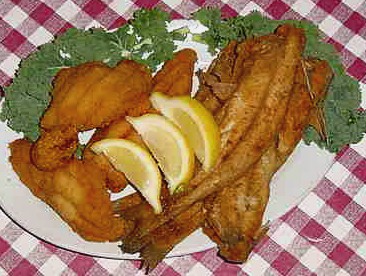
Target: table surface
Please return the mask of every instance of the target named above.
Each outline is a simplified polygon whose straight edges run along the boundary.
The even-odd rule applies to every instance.
[[[165,259],[150,275],[366,275],[366,138],[361,143],[344,148],[335,158],[334,163],[324,177],[301,203],[279,219],[272,223],[267,236],[256,246],[247,263],[242,265],[228,264],[218,257],[216,248],[180,257]],[[135,10],[141,7],[159,7],[171,13],[173,19],[188,18],[190,14],[202,6],[218,6],[226,16],[245,14],[253,10],[258,10],[276,19],[300,19],[305,18],[316,23],[326,36],[327,41],[335,45],[349,74],[366,83],[366,2],[361,0],[294,0],[230,1],[178,0],[162,1],[132,0],[124,1],[98,0],[82,1],[78,0],[30,1],[2,0],[0,4],[0,85],[8,84],[20,59],[25,57],[39,46],[70,27],[85,28],[96,24],[108,29],[120,26],[130,18]],[[91,257],[65,250],[39,240],[18,226],[4,213],[0,210],[0,275],[144,275],[143,271],[139,270],[140,261],[125,261]]]

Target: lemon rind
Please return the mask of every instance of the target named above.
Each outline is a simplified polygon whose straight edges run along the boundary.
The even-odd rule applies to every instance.
[[[185,185],[193,177],[194,169],[194,153],[187,139],[177,126],[168,119],[160,115],[156,114],[148,114],[138,117],[126,117],[127,121],[131,123],[135,129],[143,139],[149,149],[149,142],[144,135],[144,131],[148,131],[148,128],[162,128],[168,131],[177,142],[181,150],[180,153],[182,161],[182,166],[180,175],[174,177],[170,175],[165,169],[163,165],[158,160],[158,165],[161,169],[168,183],[168,186],[170,193],[174,193],[178,186]],[[152,155],[153,155],[157,161],[159,158],[156,153],[152,151]]]
[[[209,171],[215,165],[220,153],[220,131],[211,113],[199,102],[189,96],[185,96],[169,97],[160,92],[155,92],[150,96],[150,100],[154,108],[160,111],[165,116],[172,120],[175,124],[179,125],[179,122],[174,117],[174,108],[179,108],[192,118],[192,120],[198,123],[197,125],[203,137],[203,139],[205,150],[204,156],[197,156],[202,165],[202,166],[205,171]]]
[[[149,179],[149,183],[131,183],[144,197],[149,203],[153,208],[155,213],[162,213],[162,208],[160,200],[162,178],[158,166],[153,158],[148,151],[136,143],[126,139],[104,139],[93,143],[90,149],[97,154],[104,154],[116,169],[124,173],[129,181],[128,172],[122,171],[120,167],[118,169],[118,161],[114,159],[111,155],[110,149],[113,147],[122,147],[126,148],[131,151],[141,160],[149,161],[146,163],[142,163],[149,171],[149,175],[155,176],[153,179]]]

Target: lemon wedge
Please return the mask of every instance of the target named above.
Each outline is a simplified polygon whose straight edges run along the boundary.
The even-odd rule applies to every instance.
[[[115,168],[117,170],[124,173],[127,178],[137,190],[139,190],[141,193],[153,208],[156,213],[160,213],[162,210],[160,199],[161,186],[162,180],[158,166],[150,153],[139,145],[131,141],[123,139],[103,139],[91,145],[91,150],[97,154],[104,154],[109,160]]]
[[[161,112],[165,116],[174,122],[181,130],[187,138],[204,170],[208,171],[215,165],[220,153],[220,133],[219,128],[210,112],[198,101],[188,96],[169,97],[159,92],[155,92],[150,96],[150,100],[154,108]]]
[[[157,114],[147,114],[139,117],[126,117],[127,121],[132,124],[132,125],[141,137],[157,161],[168,183],[169,190],[171,194],[175,192],[178,187],[182,187],[189,182],[193,175],[194,171],[194,154],[193,150],[190,146],[188,141],[177,126],[165,117]]]

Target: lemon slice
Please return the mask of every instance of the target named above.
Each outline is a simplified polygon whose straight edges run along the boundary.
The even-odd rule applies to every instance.
[[[215,165],[220,153],[220,134],[219,129],[211,113],[198,101],[188,96],[169,97],[159,92],[155,92],[151,94],[150,100],[154,108],[158,110],[165,116],[174,122],[186,136],[204,170],[208,171]]]
[[[137,144],[131,141],[123,139],[104,139],[92,144],[91,149],[93,151],[97,154],[104,154],[109,160],[115,168],[117,170],[124,173],[127,178],[137,190],[139,190],[141,193],[153,208],[156,213],[160,213],[162,210],[160,199],[161,184],[162,182],[160,171],[155,161],[148,151]]]
[[[173,124],[170,120],[160,115],[154,114],[147,114],[139,117],[126,117],[127,121],[131,123],[135,129],[140,135],[147,146],[150,150],[157,161],[168,183],[170,193],[174,193],[178,187],[188,183],[192,177],[194,172],[194,153],[187,140],[177,126]]]

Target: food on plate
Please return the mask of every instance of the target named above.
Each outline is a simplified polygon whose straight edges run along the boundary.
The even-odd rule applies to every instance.
[[[196,155],[197,158],[201,163],[204,170],[208,171],[216,164],[220,151],[220,135],[218,127],[211,113],[198,101],[188,96],[183,96],[171,98],[159,92],[154,92],[150,97],[153,107],[159,111],[165,116],[175,123],[187,138]]]
[[[79,160],[72,160],[66,165],[51,172],[41,171],[35,166],[30,158],[30,153],[32,145],[30,142],[24,139],[19,139],[10,144],[11,155],[10,160],[14,170],[18,175],[20,179],[31,191],[36,196],[53,208],[70,227],[82,237],[87,240],[94,241],[116,241],[127,229],[131,227],[128,223],[114,216],[112,205],[109,198],[109,194],[105,186],[105,174],[91,163]]]
[[[96,67],[104,72],[106,66],[99,63],[87,63],[79,66],[61,70],[54,82],[54,88],[55,96],[41,121],[41,125],[46,129],[52,129],[51,134],[45,137],[41,135],[37,141],[33,143],[25,139],[19,139],[10,144],[11,155],[9,160],[21,180],[31,191],[34,195],[52,207],[71,228],[86,240],[95,241],[115,241],[132,228],[134,224],[114,216],[112,204],[108,190],[116,193],[126,187],[127,181],[125,175],[114,168],[106,155],[92,153],[92,145],[97,152],[98,142],[100,151],[106,146],[106,142],[115,139],[124,139],[125,143],[133,143],[132,149],[145,147],[141,138],[126,120],[125,115],[139,116],[151,110],[149,98],[152,78],[146,68],[132,61],[125,61],[119,64],[125,66],[118,72],[126,75],[99,76],[106,84],[98,84],[101,80],[90,83],[84,83],[81,76],[93,74],[92,81],[95,77],[95,73],[88,70]],[[78,141],[78,131],[88,130],[93,127],[98,127],[84,150],[81,160],[74,155]],[[34,155],[35,147],[48,151],[51,164],[45,164],[47,170],[41,170],[36,162],[40,160]],[[130,208],[144,199],[138,194],[129,197],[125,197],[120,207]],[[159,187],[146,195],[154,201],[155,209],[158,213],[161,208],[157,199],[160,191]],[[88,105],[92,108],[87,111],[89,118],[83,113],[79,116],[77,105]],[[103,101],[104,93],[108,93],[106,101],[117,107],[121,106],[120,110],[111,109]],[[99,87],[111,85],[110,89],[117,88],[113,91],[96,89],[95,84]],[[63,148],[63,143],[76,143],[72,151],[67,147]],[[67,156],[58,162],[52,159],[61,156]],[[159,178],[160,174],[155,167],[155,177]],[[114,78],[120,86],[114,87],[116,83],[110,77]],[[72,129],[69,139],[67,129]],[[92,84],[94,85],[88,92],[87,87]],[[190,93],[191,88],[187,89],[186,93]],[[119,99],[123,102],[113,102]],[[89,95],[94,90],[94,95]],[[109,68],[109,74],[113,70]],[[161,184],[159,179],[157,186]],[[79,108],[85,111],[84,107]]]
[[[112,192],[118,192],[124,189],[128,183],[122,172],[117,172],[103,155],[95,155],[88,150],[91,144],[100,140],[110,138],[118,138],[131,140],[145,147],[145,145],[141,137],[134,129],[130,123],[126,121],[125,117],[122,117],[101,128],[97,128],[94,134],[88,144],[84,153],[84,158],[88,159],[88,158],[92,159],[96,162],[106,171],[108,171],[109,175],[107,186]],[[165,79],[160,78],[164,83],[164,85],[160,85],[160,81],[158,81],[159,71],[153,78],[153,85],[158,85],[161,93],[170,93],[171,96],[182,95],[190,95],[192,88],[192,82],[194,63],[196,59],[196,53],[191,49],[182,49],[174,54],[172,59],[167,60],[164,65],[164,68],[169,68],[171,63],[178,64],[175,60],[184,58],[185,61],[184,66],[181,66],[179,71],[171,70],[170,69],[169,74],[164,73]],[[177,73],[187,76],[184,80],[190,85],[185,85],[181,82],[179,87],[176,87],[176,83]],[[157,113],[157,111],[150,106],[150,101],[147,99],[143,99],[142,104],[145,106],[149,106],[145,113]],[[188,79],[189,72],[191,74]],[[175,92],[177,88],[177,93]]]
[[[191,92],[192,86],[192,76],[194,73],[194,65],[197,59],[197,55],[195,51],[191,49],[184,49],[174,54],[174,58],[164,63],[163,68],[156,73],[153,80],[153,87],[152,91],[164,92],[164,94],[172,96],[185,95]]]
[[[34,194],[48,204],[69,224],[71,228],[87,240],[100,241],[112,241],[117,239],[126,229],[128,223],[114,217],[106,185],[124,177],[119,177],[107,167],[105,162],[95,159],[77,160],[74,155],[78,141],[78,132],[106,125],[113,120],[125,115],[140,115],[148,106],[148,98],[151,87],[152,77],[143,66],[131,61],[124,61],[117,65],[118,69],[112,69],[101,63],[88,63],[72,68],[61,70],[54,82],[54,96],[49,108],[41,120],[42,134],[36,142],[31,144],[23,139],[11,145],[11,156],[10,161],[23,183],[29,187]],[[28,156],[28,158],[15,158],[18,156]],[[109,93],[108,97],[104,97],[105,91]],[[35,175],[34,180],[28,175]]]
[[[274,32],[280,25],[289,24],[304,30],[307,41],[305,49],[303,53],[305,57],[312,57],[327,61],[333,72],[333,77],[329,85],[327,94],[323,106],[326,130],[328,139],[324,139],[311,125],[304,130],[303,137],[304,141],[308,144],[314,142],[320,147],[332,152],[337,152],[341,150],[344,145],[359,142],[362,138],[366,128],[366,111],[360,108],[361,101],[360,94],[360,87],[358,81],[350,76],[346,73],[342,64],[340,56],[333,45],[324,42],[326,39],[323,34],[316,25],[306,20],[274,20],[267,17],[256,11],[244,16],[238,16],[226,19],[221,18],[221,13],[219,9],[203,8],[193,14],[193,18],[199,21],[208,28],[206,31],[195,36],[194,39],[208,45],[211,52],[216,52],[227,45],[230,41],[251,38],[269,34]]]
[[[192,82],[197,54],[193,49],[184,49],[174,53],[175,47],[173,41],[177,36],[184,40],[181,30],[168,31],[166,27],[167,13],[155,9],[137,11],[135,19],[114,32],[108,33],[98,30],[87,32],[72,30],[44,47],[24,64],[13,84],[6,88],[2,116],[13,130],[24,132],[25,138],[10,143],[10,161],[22,182],[38,197],[49,205],[84,239],[92,241],[122,241],[121,249],[128,253],[140,253],[146,268],[153,268],[183,239],[199,228],[218,245],[220,255],[227,261],[244,262],[254,246],[266,232],[268,226],[263,224],[263,214],[270,195],[269,184],[273,175],[287,159],[302,138],[309,143],[313,141],[332,152],[337,151],[346,144],[359,141],[366,127],[365,111],[359,110],[359,89],[357,83],[346,75],[339,60],[332,47],[321,41],[316,27],[309,22],[289,20],[278,21],[265,18],[257,13],[223,20],[216,9],[202,9],[193,16],[209,29],[201,34],[193,35],[193,39],[208,44],[210,52],[218,54],[207,69],[198,70],[199,86],[197,94],[191,99]],[[140,191],[111,202],[109,193],[122,191],[130,181]],[[92,129],[96,130],[87,145],[79,145],[78,133]],[[29,84],[29,72],[39,67],[42,74],[35,79],[40,82],[39,86]],[[148,151],[152,151],[166,176],[166,180],[161,178],[157,165]],[[166,62],[152,78],[152,73],[162,60]],[[191,146],[199,161],[194,166]],[[95,51],[84,50],[89,41]],[[47,90],[54,75],[52,91]],[[172,149],[163,149],[161,145],[170,145]],[[155,30],[146,27],[154,22]],[[25,113],[23,105],[28,103],[29,108]]]
[[[21,132],[30,140],[35,141],[40,135],[39,120],[48,106],[51,98],[51,79],[63,68],[68,68],[92,61],[101,61],[113,67],[123,58],[131,59],[144,64],[155,70],[162,62],[170,59],[177,48],[174,42],[181,41],[187,38],[188,28],[167,28],[170,23],[169,13],[157,9],[142,9],[135,12],[132,19],[126,24],[111,33],[100,29],[81,30],[74,28],[70,28],[63,34],[55,38],[53,42],[42,45],[39,50],[33,53],[23,61],[11,85],[4,87],[5,97],[0,115],[0,119],[16,132]],[[366,112],[360,108],[361,98],[361,93],[358,81],[347,75],[342,64],[340,57],[333,45],[325,43],[321,32],[315,24],[305,20],[274,20],[266,17],[258,12],[252,12],[247,15],[240,15],[229,18],[222,18],[220,10],[215,8],[201,8],[193,14],[193,18],[208,28],[202,34],[193,34],[193,39],[208,45],[210,53],[216,53],[235,40],[240,41],[272,33],[279,26],[285,24],[291,24],[304,30],[307,40],[304,56],[317,58],[328,62],[334,73],[328,89],[328,93],[323,105],[327,135],[328,139],[324,140],[312,127],[308,127],[304,132],[303,138],[306,143],[316,142],[319,146],[331,152],[337,152],[345,145],[358,142],[362,139],[366,126]],[[209,98],[214,105],[215,98]],[[153,24],[155,28],[149,28]]]
[[[286,159],[301,138],[302,131],[309,123],[311,112],[317,109],[317,103],[323,98],[332,74],[326,62],[311,60],[305,61],[301,58],[305,40],[302,30],[285,24],[279,28],[275,34],[256,38],[236,45],[234,51],[230,51],[231,44],[218,57],[210,68],[208,73],[214,76],[221,71],[221,77],[210,83],[202,82],[197,97],[202,99],[205,104],[205,97],[218,98],[214,86],[220,89],[229,82],[231,91],[225,91],[227,101],[217,100],[220,106],[211,106],[211,110],[220,125],[221,137],[225,134],[233,138],[229,144],[223,139],[220,162],[208,174],[202,171],[197,173],[184,193],[169,198],[161,215],[140,220],[127,210],[120,212],[122,217],[127,217],[137,225],[123,240],[122,251],[132,253],[139,252],[151,269],[157,262],[157,258],[162,258],[173,245],[169,239],[152,233],[161,233],[167,225],[179,225],[178,216],[205,202],[201,210],[205,218],[199,221],[199,227],[203,226],[205,232],[219,247],[221,256],[230,261],[241,262],[245,261],[254,245],[265,233],[266,227],[262,225],[262,218],[269,195],[269,183],[273,174]],[[223,70],[219,63],[228,58],[228,52],[236,54],[231,56],[232,65],[231,70]],[[258,92],[264,89],[263,96],[255,98],[249,93],[244,94],[247,89]],[[191,232],[187,230],[176,233],[174,240],[180,240]],[[251,103],[250,108],[237,108],[236,100]],[[244,123],[245,127],[238,123],[239,127],[230,129],[226,126],[234,123],[237,118]],[[252,73],[261,74],[263,81],[252,81]],[[241,72],[237,79],[230,76],[230,72]],[[145,209],[142,202],[140,207],[136,206],[133,211],[138,213],[137,208]],[[201,78],[206,80],[210,77],[202,73]],[[312,87],[308,87],[307,77]],[[235,51],[248,51],[241,54]],[[252,114],[239,114],[247,112]],[[242,62],[239,66],[236,62]],[[225,84],[221,86],[216,83]]]
[[[111,68],[100,62],[86,63],[73,68],[64,69],[56,76],[51,104],[41,119],[41,134],[32,149],[32,159],[35,165],[42,170],[51,171],[69,162],[72,157],[77,145],[77,133],[106,125],[115,120],[126,115],[138,115],[144,113],[148,107],[147,101],[152,83],[152,78],[146,67],[133,61],[124,60],[115,67]]]
[[[139,117],[127,117],[127,121],[132,124],[134,128],[141,137],[157,161],[159,166],[163,173],[167,182],[170,193],[173,194],[178,189],[182,189],[184,185],[186,185],[192,177],[194,172],[194,165],[195,159],[193,150],[186,137],[176,125],[162,115],[154,114],[146,114]]]
[[[133,245],[134,250],[139,247],[139,240],[151,230],[161,225],[180,213],[194,203],[203,199],[207,196],[229,185],[244,173],[249,167],[255,163],[265,151],[273,140],[278,130],[283,119],[291,92],[295,70],[301,58],[304,43],[304,39],[302,31],[289,25],[285,25],[278,29],[276,35],[284,39],[284,52],[282,57],[282,61],[274,71],[273,76],[274,83],[268,87],[268,95],[263,101],[263,105],[253,105],[257,107],[248,110],[255,115],[247,115],[252,118],[253,122],[247,124],[247,128],[252,127],[245,136],[245,130],[242,131],[246,138],[240,140],[232,153],[225,158],[220,158],[223,162],[218,162],[214,168],[209,172],[200,172],[192,179],[188,188],[189,191],[180,196],[172,197],[171,204],[167,205],[162,215],[154,218],[152,223],[147,221],[139,227],[137,233],[125,240],[127,245]],[[225,131],[226,124],[219,124],[221,131]],[[224,122],[228,115],[225,114],[222,121]],[[258,83],[258,86],[267,84]]]
[[[300,64],[307,64],[305,69],[306,75],[304,75],[302,65],[297,68],[293,89],[293,94],[290,99],[285,118],[278,135],[277,140],[248,172],[238,180],[234,187],[227,187],[205,201],[206,215],[206,225],[204,229],[205,233],[219,245],[219,254],[228,260],[238,262],[245,261],[253,247],[265,232],[266,228],[262,226],[262,217],[270,194],[269,183],[273,175],[284,162],[300,140],[303,130],[310,122],[312,112],[316,109],[319,101],[323,99],[332,74],[327,62],[316,60],[311,60]],[[309,88],[306,79],[309,78]]]

